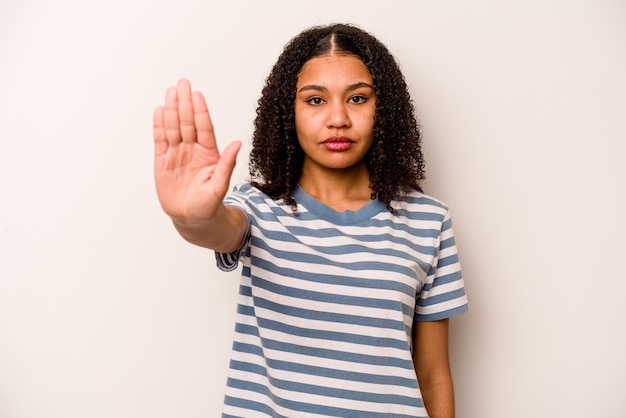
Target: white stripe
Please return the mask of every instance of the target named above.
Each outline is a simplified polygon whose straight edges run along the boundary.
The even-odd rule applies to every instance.
[[[286,276],[278,274],[273,274],[258,267],[255,270],[255,276],[275,283],[284,286],[305,291],[325,293],[329,295],[343,295],[379,300],[395,301],[410,306],[414,305],[413,295],[408,295],[391,290],[378,288],[358,287],[346,285],[323,283]],[[330,312],[352,314],[359,308],[352,305],[337,305],[331,304],[334,309]],[[388,273],[383,279],[391,281],[402,279],[400,273]],[[352,271],[348,269],[338,268],[335,274],[339,276],[351,277],[349,275]],[[305,301],[297,298],[291,298],[292,303],[284,303],[288,305],[299,306]],[[298,263],[295,265],[301,268],[289,267],[300,271],[313,264],[303,263]],[[264,289],[255,288],[254,292],[257,296]],[[275,294],[277,298],[287,298],[289,297]],[[318,269],[318,273],[322,273],[322,269]],[[353,273],[352,277],[356,277]]]
[[[237,324],[253,327],[262,337],[239,332],[234,333],[235,342],[256,347],[262,355],[233,350],[233,361],[265,368],[276,380],[292,383],[281,390],[272,386],[264,375],[232,369],[229,377],[246,382],[256,382],[278,396],[292,401],[340,407],[355,411],[360,410],[392,415],[427,416],[424,409],[366,401],[348,400],[338,397],[339,390],[353,390],[367,399],[367,394],[406,396],[417,401],[421,395],[418,390],[402,385],[386,385],[357,380],[381,376],[406,379],[414,384],[416,380],[410,350],[413,313],[404,314],[406,306],[422,315],[441,314],[465,305],[467,298],[453,296],[455,291],[463,289],[463,279],[440,285],[436,278],[460,272],[459,262],[437,269],[437,260],[457,255],[455,245],[440,251],[441,241],[454,237],[452,227],[441,231],[451,215],[444,204],[421,193],[410,193],[411,198],[418,198],[416,203],[404,203],[400,206],[418,217],[424,216],[435,220],[411,220],[384,210],[358,225],[335,225],[323,219],[302,220],[312,215],[299,202],[300,217],[294,216],[284,202],[275,202],[253,189],[248,193],[237,193],[229,198],[254,218],[254,210],[262,212],[267,220],[255,219],[251,233],[271,250],[251,247],[253,257],[278,266],[279,273],[273,273],[252,264],[250,258],[242,259],[254,277],[283,287],[266,289],[252,286],[252,278],[242,276],[242,285],[251,287],[252,297],[240,295],[238,301],[240,307],[249,307],[255,316],[237,314]],[[229,396],[255,401],[272,407],[277,414],[307,418],[317,416],[273,405],[267,396],[228,387]],[[363,355],[401,364],[395,367],[366,364],[315,355],[315,350],[327,350],[345,353],[347,360]],[[299,393],[290,389],[297,383],[331,389],[329,395]],[[293,226],[302,231],[296,242],[287,242],[269,238],[262,234],[288,233]],[[342,323],[319,319],[334,315],[352,315],[370,321],[357,324]],[[398,348],[358,343],[359,337],[389,339],[400,344]],[[226,406],[223,412],[246,417],[265,416],[261,413]],[[442,297],[443,302],[424,307],[415,307],[415,294],[426,303],[433,297]],[[341,283],[333,284],[314,281],[313,275],[346,279]],[[350,342],[314,337],[317,331],[334,333]],[[339,246],[352,246],[363,249],[345,256],[334,251]],[[381,328],[374,323],[381,320],[397,321],[400,328]],[[356,270],[365,263],[380,263],[381,270]],[[286,308],[278,312],[263,306],[262,299]],[[278,329],[260,327],[264,319],[274,321]],[[384,304],[384,308],[361,306],[369,303],[368,299]],[[385,285],[384,289],[358,287],[369,280],[374,286]],[[295,308],[306,310],[313,314],[311,318],[303,318]],[[284,362],[285,370],[269,368],[267,362],[282,368],[275,362]],[[295,279],[279,272],[287,269],[294,270]],[[333,377],[323,377],[329,370],[344,374]],[[321,229],[329,229],[328,237],[319,237]],[[275,258],[278,253],[289,255],[289,260]],[[342,302],[342,296],[353,302],[356,307]],[[407,295],[402,291],[394,290],[394,286],[409,290]],[[395,243],[382,239],[383,235],[392,237]],[[422,291],[422,284],[430,284],[427,292]],[[308,261],[316,257],[323,261],[315,263]],[[293,326],[299,336],[292,333],[288,326]],[[262,339],[273,349],[262,345]],[[283,351],[292,347],[294,352]]]
[[[269,252],[257,247],[254,251],[254,255],[263,259],[288,268],[304,272],[310,272],[314,274],[326,274],[343,277],[352,277],[377,280],[383,279],[403,283],[411,287],[415,285],[415,279],[395,271],[386,271],[382,270],[377,273],[370,270],[356,270],[346,267],[336,266],[329,264],[322,265],[315,263],[311,263],[304,261],[297,261],[277,259]],[[342,255],[335,256],[329,255],[322,255],[329,260],[334,261],[352,263],[356,261],[352,255],[348,256]],[[269,246],[277,250],[293,252],[293,246],[287,251],[288,245],[279,245],[273,246],[273,242]],[[415,264],[407,265],[406,259],[402,264],[416,272],[422,271]],[[360,261],[372,261],[372,254],[364,254]],[[393,264],[397,264],[402,260],[396,257],[392,257],[389,261]],[[254,268],[262,271],[260,267],[256,266]],[[372,289],[378,292],[382,289]],[[376,260],[379,259],[377,255]]]
[[[292,383],[310,385],[339,390],[348,390],[353,392],[370,393],[383,396],[389,394],[389,386],[385,385],[342,379],[331,378],[299,373],[291,371],[271,369],[267,373],[278,381],[282,381],[287,384]],[[265,376],[255,374],[253,378],[246,371],[234,370],[230,374],[230,376],[239,380],[257,383],[263,385],[265,381]],[[393,386],[393,395],[403,396],[409,398],[417,398],[420,394],[418,388],[409,388],[401,386]],[[287,391],[282,389],[276,389],[275,393]]]
[[[357,411],[361,410],[380,413],[397,414],[417,415],[422,408],[417,408],[404,405],[396,405],[370,402],[311,394],[297,392],[296,397],[296,402],[342,408],[352,411]],[[227,395],[255,401],[263,403],[267,405],[272,405],[271,400],[266,396],[253,391],[247,391],[236,388],[227,388]],[[290,399],[294,397],[291,391],[287,391],[279,388],[274,387],[271,383],[267,383],[269,390],[279,398]],[[277,413],[290,417],[299,417],[304,416],[302,412],[295,410],[275,405],[274,409]],[[241,374],[233,370],[232,377],[242,380],[252,381],[261,384],[265,382],[263,378],[251,380],[248,374]]]
[[[370,364],[358,364],[354,362],[340,360],[329,358],[312,357],[301,353],[296,353],[264,348],[263,351],[266,358],[298,364],[312,365],[340,371],[351,372],[358,371],[362,373],[377,375],[382,375],[410,379],[415,377],[414,370],[397,367],[393,367]],[[264,359],[254,354],[244,352],[234,351],[233,358],[238,360],[256,364],[263,367],[268,367]],[[239,334],[235,334],[234,338],[235,342],[250,343],[246,336]]]

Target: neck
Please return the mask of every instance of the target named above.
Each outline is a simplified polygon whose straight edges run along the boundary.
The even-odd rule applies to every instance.
[[[347,210],[356,210],[362,207],[370,201],[373,191],[369,186],[369,174],[364,164],[359,166],[343,170],[332,169],[326,170],[315,170],[313,173],[304,166],[299,182],[300,186],[306,193],[320,202],[339,212]]]

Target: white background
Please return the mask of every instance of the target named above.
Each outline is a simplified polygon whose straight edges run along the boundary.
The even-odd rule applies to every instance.
[[[428,169],[426,191],[451,205],[471,305],[470,312],[452,321],[451,352],[459,418],[582,417],[618,418],[626,416],[625,272],[621,264],[625,256],[626,4],[619,0],[557,1],[294,1],[1,0],[0,19],[0,418],[190,418],[219,416],[231,343],[238,275],[217,272],[212,253],[185,243],[176,233],[156,201],[152,177],[151,115],[167,87],[183,76],[207,96],[221,145],[238,138],[246,142],[233,181],[245,179],[254,110],[263,82],[284,44],[306,26],[337,21],[357,23],[386,43],[399,60],[413,93],[423,127]]]

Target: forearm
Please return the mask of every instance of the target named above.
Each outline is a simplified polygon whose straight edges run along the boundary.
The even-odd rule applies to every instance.
[[[449,319],[428,322],[414,322],[414,350],[413,355],[415,369],[424,403],[430,418],[454,418],[455,412],[453,384],[448,355],[448,335]]]
[[[172,218],[175,228],[184,239],[193,244],[220,252],[227,253],[237,250],[241,244],[248,226],[248,221],[246,216],[240,209],[230,206],[222,205],[213,218],[208,220],[189,220],[178,218]]]
[[[424,404],[428,412],[430,418],[454,418],[455,414],[454,393],[452,379],[448,373],[448,377],[444,376],[440,376],[437,380],[420,379],[420,387]]]

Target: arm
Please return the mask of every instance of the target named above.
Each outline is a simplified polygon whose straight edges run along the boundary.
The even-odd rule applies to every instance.
[[[191,92],[191,86],[187,80],[180,80],[176,87],[167,88],[164,107],[158,106],[154,112],[153,125],[155,156],[154,166],[157,194],[162,208],[171,218],[178,232],[191,243],[223,252],[231,252],[237,249],[241,243],[247,227],[247,218],[243,212],[235,208],[226,207],[223,203],[241,144],[237,141],[232,143],[225,148],[222,154],[218,151],[212,123],[204,98],[200,92]]]
[[[414,322],[413,348],[414,346],[413,356],[414,364],[425,406],[431,418],[454,418],[455,414],[453,385],[448,356],[448,319],[429,322]]]
[[[214,250],[223,253],[230,253],[235,251],[240,247],[249,223],[246,214],[241,210],[231,206],[226,206],[222,204],[213,218],[208,220],[190,220],[179,218],[177,219],[173,218],[173,222],[176,229],[182,237],[190,243]]]

